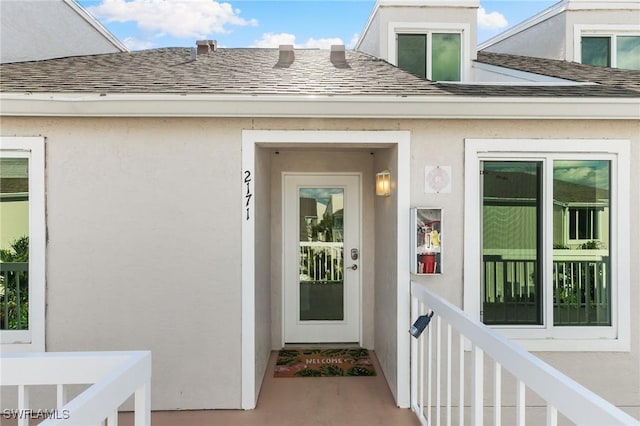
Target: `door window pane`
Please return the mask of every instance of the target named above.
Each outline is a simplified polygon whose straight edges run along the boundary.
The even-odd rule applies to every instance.
[[[610,57],[611,59],[610,37],[582,37],[582,49],[581,53],[582,63],[590,65],[607,67],[611,67]]]
[[[460,34],[456,34],[442,33],[443,34],[434,33],[432,36],[432,76],[431,80],[436,81],[460,81],[461,49],[461,39]]]
[[[28,330],[29,287],[28,282],[29,224],[29,185],[28,158],[0,158],[0,306],[0,330]]]
[[[344,188],[301,188],[299,192],[299,203],[300,249],[299,253],[300,309],[300,320],[304,321],[313,320],[344,320],[344,283],[343,279],[344,269],[343,255],[344,251]]]
[[[611,325],[611,302],[609,238],[610,210],[610,161],[554,161],[553,201],[554,205],[554,236],[561,235],[568,224],[568,230],[563,241],[554,240],[553,273],[554,325]]]
[[[640,70],[640,36],[617,36],[617,67],[623,69],[636,70]]]
[[[397,45],[398,65],[399,68],[423,78],[426,78],[426,51],[427,47],[425,34],[398,34],[397,37],[398,47]]]
[[[542,289],[541,252],[542,218],[541,185],[541,162],[487,161],[483,163],[483,205],[482,209],[483,225],[482,243],[483,257],[483,321],[487,324],[521,325],[530,324],[542,324]]]

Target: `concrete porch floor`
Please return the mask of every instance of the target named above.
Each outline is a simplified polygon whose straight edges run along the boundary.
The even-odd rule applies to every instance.
[[[354,426],[377,425],[411,426],[420,424],[417,418],[411,410],[397,408],[374,352],[371,352],[378,376],[372,377],[283,378],[274,378],[273,374],[277,353],[272,351],[256,409],[248,411],[232,410],[165,411],[152,413],[152,425],[157,426],[201,425],[242,426],[266,425],[283,426]],[[119,426],[133,426],[133,413],[121,413],[119,417]]]

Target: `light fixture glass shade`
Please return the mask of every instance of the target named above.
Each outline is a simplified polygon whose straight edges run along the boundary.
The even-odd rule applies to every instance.
[[[376,196],[391,196],[390,179],[390,171],[386,170],[376,174]]]

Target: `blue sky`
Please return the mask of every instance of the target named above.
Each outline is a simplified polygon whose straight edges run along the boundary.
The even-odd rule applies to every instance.
[[[276,47],[280,44],[294,44],[298,47],[327,48],[332,44],[345,44],[349,49],[353,46],[367,21],[375,3],[371,0],[256,0],[227,1],[205,0],[76,0],[86,8],[108,29],[132,50],[172,46],[195,46],[196,39],[215,39],[221,47]],[[483,41],[556,3],[556,0],[480,0],[478,43]]]

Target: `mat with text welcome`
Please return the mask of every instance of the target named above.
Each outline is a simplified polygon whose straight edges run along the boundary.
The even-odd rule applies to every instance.
[[[278,354],[275,368],[274,377],[322,377],[345,376],[375,376],[376,372],[367,349],[281,349]]]

